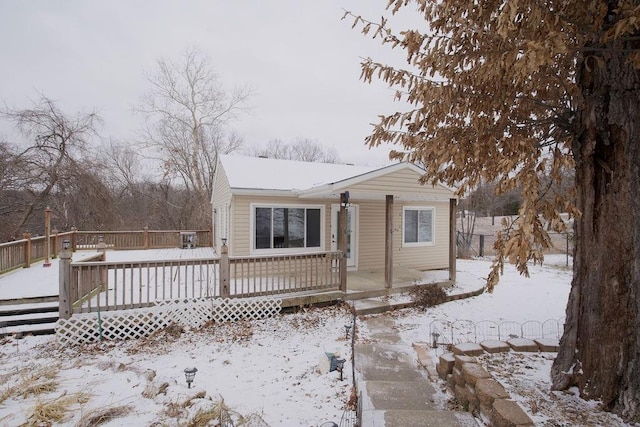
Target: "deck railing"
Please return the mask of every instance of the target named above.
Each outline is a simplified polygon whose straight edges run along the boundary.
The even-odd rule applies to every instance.
[[[155,249],[177,247],[181,247],[183,235],[195,235],[195,245],[202,246],[212,246],[210,230],[179,231],[173,230],[150,230],[146,229],[135,231],[81,231],[72,229],[72,231],[60,233],[54,231],[49,237],[49,258],[55,259],[62,248],[62,243],[65,239],[70,241],[70,246],[73,251],[80,249],[97,249],[101,239],[107,248],[119,250],[148,249]],[[4,243],[0,243],[0,274],[18,268],[29,268],[31,263],[45,259],[47,250],[46,236],[32,237],[30,233],[25,233],[22,240]]]
[[[104,242],[107,248],[121,250],[154,249],[181,247],[182,245],[181,237],[186,234],[194,234],[196,237],[196,245],[203,246],[211,246],[210,231],[206,230],[181,231],[177,230],[151,230],[146,229],[137,231],[75,231],[71,245],[73,249],[96,248],[101,239]]]
[[[234,298],[299,292],[303,291],[340,289],[339,265],[341,258],[341,252],[323,252],[313,254],[255,257],[228,257],[225,253],[218,258],[131,262],[70,262],[61,264],[61,269],[68,268],[67,273],[61,273],[61,280],[69,282],[60,285],[67,291],[61,292],[60,317],[68,317],[74,313],[121,310],[148,307],[159,301],[170,301],[209,297],[227,297]],[[60,260],[68,260],[64,254]]]
[[[272,256],[264,257],[239,257],[229,258],[230,266],[230,296],[255,296],[279,294],[312,290],[334,289],[340,286],[339,267],[340,252],[326,252],[313,254]]]
[[[71,263],[70,268],[69,299],[72,313],[107,311],[147,307],[164,300],[178,300],[219,296],[218,291],[217,267],[219,263],[219,259],[180,259],[176,260],[142,261],[138,262],[93,262]]]

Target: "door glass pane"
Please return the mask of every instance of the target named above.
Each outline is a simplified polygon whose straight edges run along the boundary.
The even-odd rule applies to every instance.
[[[352,215],[350,210],[347,210],[347,221],[346,232],[347,236],[346,243],[346,251],[345,256],[350,259],[351,255],[351,219]],[[341,224],[340,220],[341,216],[339,211],[336,212],[337,216],[337,247],[339,251],[340,246],[341,236]]]

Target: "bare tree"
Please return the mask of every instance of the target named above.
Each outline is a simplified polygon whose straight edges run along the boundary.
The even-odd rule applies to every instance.
[[[188,208],[202,213],[198,221],[200,226],[207,225],[210,208],[206,209],[211,193],[218,154],[225,154],[237,150],[242,144],[241,138],[229,130],[229,125],[243,109],[250,92],[250,88],[237,88],[230,91],[224,90],[217,75],[211,69],[209,58],[196,48],[187,49],[180,63],[165,59],[158,59],[155,73],[146,77],[151,87],[134,110],[145,115],[146,124],[144,145],[153,150],[155,158],[162,162],[163,178],[174,184],[179,183],[189,192],[194,192],[197,204]]]
[[[324,147],[318,142],[309,138],[296,138],[293,142],[287,143],[279,139],[273,139],[269,141],[265,147],[254,145],[247,150],[248,155],[278,159],[294,160],[310,162],[335,163],[339,163],[339,158],[334,149],[329,149]]]
[[[371,146],[389,142],[400,146],[392,157],[423,162],[427,167],[423,182],[457,183],[463,193],[483,180],[497,181],[500,194],[518,187],[522,197],[518,219],[499,234],[494,246],[498,254],[487,282],[490,289],[496,284],[506,261],[515,264],[521,273],[528,274],[527,263],[543,261],[543,251],[551,246],[548,230],[562,232],[567,229],[560,212],[574,214],[576,239],[572,284],[563,334],[551,374],[555,390],[576,386],[583,398],[600,400],[602,408],[616,412],[628,421],[640,422],[640,202],[640,124],[640,8],[635,0],[555,0],[439,1],[415,0],[415,9],[425,25],[393,32],[386,17],[375,23],[354,15],[354,25],[391,47],[399,47],[406,55],[406,66],[394,67],[368,60],[362,62],[362,78],[366,81],[379,78],[396,89],[396,98],[407,102],[405,110],[381,117],[368,141]],[[575,168],[575,192],[550,197],[549,188],[557,188],[565,170]],[[387,4],[394,13],[414,2],[391,0]]]
[[[56,106],[55,102],[42,95],[32,108],[20,109],[4,108],[0,113],[2,117],[14,123],[16,127],[29,142],[11,156],[13,167],[9,175],[14,187],[20,192],[13,214],[17,214],[12,223],[12,234],[17,235],[33,215],[35,210],[44,209],[43,205],[58,185],[69,179],[75,171],[82,168],[81,162],[75,160],[84,156],[87,142],[95,133],[95,126],[99,119],[95,113],[80,113],[72,117],[66,115]]]

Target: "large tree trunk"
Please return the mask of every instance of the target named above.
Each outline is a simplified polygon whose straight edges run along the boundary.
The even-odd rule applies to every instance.
[[[619,49],[608,47],[597,62],[593,56],[586,56],[576,77],[584,95],[584,107],[579,117],[583,128],[573,148],[576,164],[577,204],[583,215],[575,221],[576,245],[574,260],[574,276],[566,313],[566,323],[558,355],[552,368],[553,387],[558,390],[577,385],[583,398],[601,400],[605,409],[616,412],[627,420],[640,421],[640,209],[640,84],[638,72]]]

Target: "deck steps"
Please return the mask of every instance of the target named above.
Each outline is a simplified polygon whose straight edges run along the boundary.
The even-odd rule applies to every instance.
[[[0,305],[0,337],[5,336],[13,336],[53,334],[55,329],[55,324],[58,319],[58,302],[31,302],[29,303],[16,303]]]

